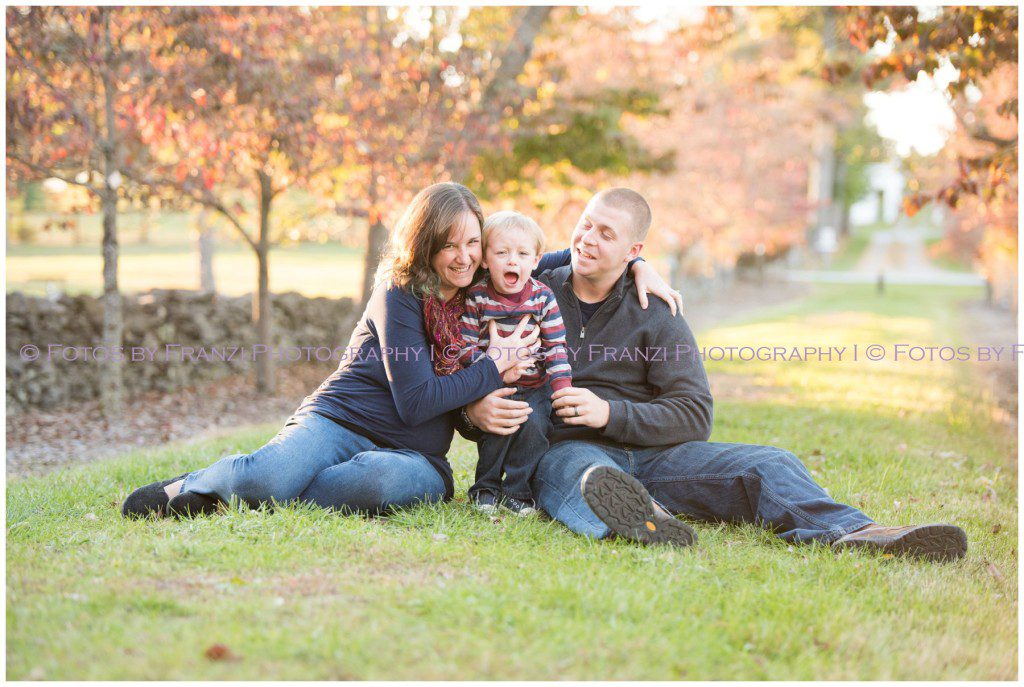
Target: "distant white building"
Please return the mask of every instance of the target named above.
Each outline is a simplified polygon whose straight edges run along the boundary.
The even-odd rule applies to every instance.
[[[903,196],[906,184],[906,177],[894,162],[884,162],[868,165],[868,174],[870,189],[865,196],[853,204],[850,211],[850,221],[853,226],[872,224],[880,221],[888,223],[895,222],[901,212]]]

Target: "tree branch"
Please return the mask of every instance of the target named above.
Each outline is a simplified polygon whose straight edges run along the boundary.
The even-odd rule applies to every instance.
[[[998,137],[989,133],[988,129],[983,125],[978,128],[973,128],[966,122],[965,118],[958,108],[949,103],[953,112],[967,134],[976,140],[993,144],[1000,148],[1006,148],[1016,146],[1018,141],[1018,137],[1008,138]]]
[[[369,211],[366,209],[353,206],[337,206],[336,204],[335,209],[336,214],[343,216],[357,217],[362,218],[369,218]]]
[[[79,186],[85,188],[98,195],[101,192],[99,188],[87,182],[81,182],[69,177],[56,173],[51,169],[25,159],[17,154],[13,153],[8,148],[7,157],[49,178],[55,178],[71,185]]]
[[[233,226],[252,249],[258,252],[258,245],[236,217],[212,192],[205,188],[199,189],[193,186],[178,183],[165,178],[159,178],[152,175],[138,176],[122,172],[128,177],[139,183],[152,188],[183,193],[194,201],[219,213]]]

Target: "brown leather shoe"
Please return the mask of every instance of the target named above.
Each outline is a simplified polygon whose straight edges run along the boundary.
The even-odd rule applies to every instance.
[[[871,524],[862,529],[843,536],[831,545],[837,549],[861,547],[896,555],[908,555],[936,561],[954,560],[964,557],[967,549],[967,536],[963,529],[954,525],[941,524],[889,527],[876,524]]]

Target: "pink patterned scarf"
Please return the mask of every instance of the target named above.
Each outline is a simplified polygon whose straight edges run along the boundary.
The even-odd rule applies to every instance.
[[[460,369],[459,353],[464,344],[461,332],[460,319],[465,310],[465,291],[460,289],[447,303],[433,296],[427,296],[424,301],[424,317],[428,338],[431,343],[433,365],[435,374],[439,376],[450,375]]]

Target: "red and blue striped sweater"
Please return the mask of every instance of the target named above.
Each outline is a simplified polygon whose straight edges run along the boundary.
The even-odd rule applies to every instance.
[[[489,343],[488,322],[495,320],[500,333],[506,336],[514,331],[524,315],[531,315],[531,323],[523,334],[529,334],[539,323],[541,347],[538,353],[538,364],[514,383],[523,388],[537,388],[550,380],[553,391],[571,386],[572,374],[566,350],[565,327],[554,295],[550,288],[531,277],[520,293],[511,295],[501,294],[494,289],[488,279],[473,285],[467,292],[465,312],[461,319],[461,329],[464,345],[459,359],[467,366],[484,354]]]

